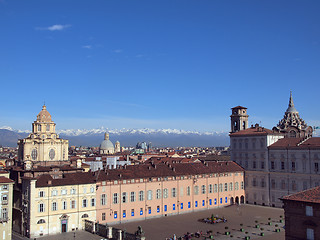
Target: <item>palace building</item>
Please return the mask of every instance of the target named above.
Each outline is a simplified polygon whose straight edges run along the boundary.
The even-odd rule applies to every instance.
[[[246,112],[247,108],[238,106],[232,109],[231,122],[230,143],[231,160],[235,161],[245,169],[245,182],[246,202],[250,204],[255,204],[279,207],[282,207],[282,203],[279,198],[311,187],[318,186],[320,182],[319,166],[320,162],[320,138],[312,137],[312,127],[308,126],[300,117],[293,103],[292,94],[290,93],[289,105],[284,117],[277,126],[271,130],[260,126],[257,124],[246,129],[248,116]]]

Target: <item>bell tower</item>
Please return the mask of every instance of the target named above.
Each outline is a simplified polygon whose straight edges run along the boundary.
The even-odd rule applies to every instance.
[[[233,108],[232,109],[231,122],[231,133],[232,133],[247,129],[248,127],[248,120],[247,109],[246,107],[238,106]]]

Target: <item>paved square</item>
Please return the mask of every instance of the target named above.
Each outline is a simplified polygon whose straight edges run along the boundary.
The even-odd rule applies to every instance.
[[[186,232],[194,233],[198,231],[205,232],[209,230],[213,231],[214,239],[244,239],[245,236],[250,236],[250,239],[261,239],[266,240],[270,239],[285,240],[283,224],[285,223],[279,223],[280,215],[284,217],[284,213],[283,209],[249,205],[242,205],[238,206],[234,205],[229,207],[206,210],[190,213],[159,218],[151,219],[143,221],[130,222],[114,225],[116,228],[126,229],[129,233],[134,233],[139,225],[141,225],[144,231],[147,240],[163,240],[172,237],[174,233],[177,236],[183,236]],[[209,224],[199,222],[198,219],[210,217],[213,214],[222,217],[224,216],[228,221],[227,223]],[[259,236],[262,231],[259,229],[255,228],[256,222],[254,221],[258,221],[265,234],[264,238]],[[231,233],[229,236],[224,235],[226,225]],[[280,233],[275,232],[275,224],[280,225],[276,228],[281,228]],[[240,223],[242,223],[245,230],[244,232],[240,232]],[[271,218],[272,224],[271,226],[267,225],[268,221],[268,218]],[[202,237],[198,239],[205,239]]]

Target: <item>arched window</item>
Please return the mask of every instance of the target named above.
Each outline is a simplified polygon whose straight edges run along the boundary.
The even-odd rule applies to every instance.
[[[88,214],[84,214],[80,217],[83,218],[88,218],[89,217]]]
[[[292,130],[289,132],[289,137],[291,138],[295,138],[296,136],[296,131]]]
[[[44,219],[40,219],[37,223],[37,224],[41,224],[45,223],[45,220]]]

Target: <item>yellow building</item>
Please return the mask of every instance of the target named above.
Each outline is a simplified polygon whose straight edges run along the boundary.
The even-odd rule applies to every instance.
[[[84,229],[84,220],[86,219],[92,221],[96,221],[96,187],[93,175],[89,172],[84,173],[74,173],[66,174],[62,177],[64,178],[54,179],[48,174],[42,175],[36,179],[28,178],[24,178],[22,189],[23,195],[22,197],[24,205],[23,221],[24,223],[24,235],[31,238],[47,235],[80,230]]]
[[[52,162],[63,161],[68,161],[68,140],[61,139],[57,133],[56,135],[55,128],[56,124],[52,121],[50,113],[46,109],[45,104],[42,109],[38,115],[36,121],[33,122],[32,127],[32,133],[26,138],[18,140],[19,149],[18,156],[19,161],[25,164],[27,169],[32,168],[32,165],[46,161]]]
[[[10,179],[9,178],[9,173],[5,171],[0,171],[0,239],[4,239],[7,240],[12,239],[12,214],[13,194],[13,185],[14,181]]]

